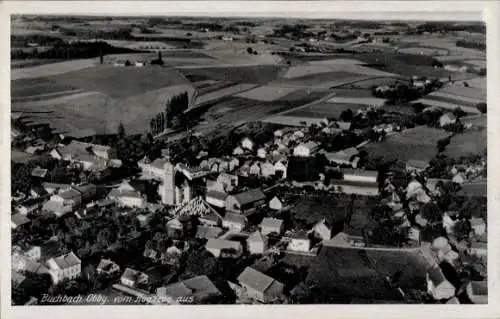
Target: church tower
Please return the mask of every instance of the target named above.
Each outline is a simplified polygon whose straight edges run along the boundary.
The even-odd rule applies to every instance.
[[[170,153],[168,149],[165,155],[167,161],[164,165],[163,188],[163,193],[162,200],[163,204],[168,205],[176,205],[175,190],[175,168],[171,160]]]

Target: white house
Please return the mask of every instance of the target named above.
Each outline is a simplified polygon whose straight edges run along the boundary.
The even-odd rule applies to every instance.
[[[452,298],[455,294],[456,290],[454,286],[445,278],[441,270],[437,264],[428,271],[426,275],[427,285],[427,290],[430,295],[436,300],[447,299]]]
[[[245,290],[245,294],[249,297],[256,300],[266,303],[274,301],[282,296],[283,294],[284,285],[280,282],[250,267],[246,267],[244,271],[239,275],[237,280],[240,284]]]
[[[276,196],[275,196],[270,200],[269,204],[269,208],[275,210],[279,210],[283,209],[283,204],[281,200]]]
[[[249,174],[252,175],[261,176],[262,170],[261,171],[261,166],[260,162],[255,162],[250,166],[249,170]]]
[[[456,123],[457,119],[455,115],[451,112],[448,112],[444,114],[439,118],[440,127]]]
[[[264,177],[270,177],[275,175],[275,167],[273,164],[268,161],[267,161],[261,164],[261,175]]]
[[[252,254],[263,254],[266,249],[267,243],[267,239],[266,237],[262,235],[260,231],[256,231],[250,235],[247,239],[247,243],[248,251]]]
[[[213,254],[215,258],[224,257],[228,257],[237,258],[241,256],[243,249],[241,243],[237,241],[233,241],[215,238],[209,238],[205,246],[206,250]]]
[[[293,156],[297,156],[304,157],[309,157],[313,155],[317,150],[319,145],[316,143],[311,141],[306,143],[300,144],[294,148]]]
[[[232,154],[236,156],[243,155],[245,152],[242,147],[238,146],[233,150]]]
[[[284,229],[284,225],[283,220],[279,219],[266,217],[262,221],[260,225],[261,229],[262,235],[266,236],[272,233],[280,234],[282,233]]]
[[[247,137],[245,137],[241,142],[241,147],[244,149],[248,149],[246,150],[252,151],[254,146],[254,142],[250,139]]]
[[[311,242],[306,231],[301,230],[297,232],[296,232],[292,238],[291,241],[288,246],[288,250],[303,252],[308,252],[311,248]]]
[[[224,208],[226,203],[225,201],[228,195],[228,194],[222,191],[212,190],[208,190],[205,197],[206,202],[216,207],[223,208]]]
[[[72,251],[70,253],[47,260],[47,263],[51,277],[54,284],[58,284],[60,282],[65,279],[73,279],[81,275],[81,261]]]
[[[481,236],[485,234],[486,232],[486,224],[484,220],[485,219],[480,218],[472,217],[470,221],[471,227],[473,231],[476,236]]]
[[[41,247],[39,246],[31,246],[25,250],[23,252],[25,256],[32,260],[37,261],[41,258]]]
[[[376,171],[367,170],[355,169],[343,169],[342,171],[344,180],[355,182],[377,183],[378,176],[378,172]]]
[[[331,231],[332,233],[331,227],[328,226],[325,219],[322,219],[322,220],[315,224],[311,230],[312,233],[323,240],[327,240],[331,239]]]
[[[100,263],[98,264],[97,271],[98,274],[102,274],[111,275],[120,271],[120,266],[109,259],[101,259]]]
[[[240,214],[233,213],[227,212],[222,221],[222,227],[227,228],[232,231],[239,232],[245,227],[247,221],[246,217]]]
[[[148,282],[149,278],[150,277],[146,274],[141,272],[130,268],[126,268],[124,272],[120,278],[120,281],[122,285],[130,287],[134,287],[138,285],[139,284],[144,284]]]
[[[455,225],[456,221],[450,216],[448,212],[445,212],[443,215],[443,226],[447,233],[450,234],[452,233],[453,226]]]
[[[127,182],[123,182],[120,186],[111,190],[107,197],[115,201],[119,206],[126,207],[131,207],[144,208],[146,204],[146,198],[139,192]]]
[[[262,159],[266,159],[267,155],[267,152],[265,148],[259,148],[257,151],[257,157],[258,157]]]
[[[274,167],[275,171],[275,175],[279,173],[277,172],[282,172],[280,173],[282,177],[282,178],[286,179],[287,175],[287,163],[283,161],[279,161],[275,163]]]

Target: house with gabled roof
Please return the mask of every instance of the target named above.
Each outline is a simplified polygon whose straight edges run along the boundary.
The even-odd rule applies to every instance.
[[[425,161],[419,160],[411,159],[406,162],[406,171],[409,172],[414,172],[419,173],[424,171],[429,167],[429,163]]]
[[[443,273],[438,265],[434,265],[434,266],[430,268],[427,272],[426,276],[427,286],[427,292],[436,300],[448,299],[454,297],[456,292],[456,289],[445,277]]]
[[[247,245],[248,251],[252,254],[263,254],[264,252],[267,248],[267,237],[263,236],[261,232],[258,230],[254,232],[247,238]]]
[[[484,281],[471,281],[468,285],[466,289],[467,294],[472,302],[475,304],[488,304],[488,284],[487,280],[482,280]]]
[[[327,240],[331,239],[332,234],[332,230],[331,226],[327,223],[325,218],[324,218],[318,222],[314,225],[310,231],[315,236],[321,239],[322,240]]]
[[[147,284],[149,279],[148,275],[142,272],[135,270],[131,268],[126,268],[124,272],[120,278],[120,282],[125,286],[131,287],[135,287],[139,284]]]
[[[24,215],[20,213],[16,213],[18,214],[11,215],[11,227],[13,230],[26,224],[32,221],[27,217]]]
[[[206,250],[213,254],[215,258],[224,257],[236,258],[240,257],[243,252],[242,246],[240,242],[216,238],[209,238],[205,246]]]
[[[237,280],[241,286],[245,289],[245,294],[249,297],[258,301],[266,303],[274,301],[282,297],[283,293],[284,285],[280,282],[250,267],[246,267],[244,271],[239,275]]]
[[[284,229],[284,225],[283,220],[275,218],[271,218],[267,217],[262,220],[262,221],[260,225],[260,228],[263,235],[266,236],[272,233],[280,234],[282,233]]]
[[[284,205],[283,203],[278,196],[274,196],[269,202],[269,208],[273,210],[279,210],[283,209]]]
[[[293,234],[292,238],[287,248],[287,249],[292,251],[307,252],[311,249],[311,241],[308,236],[307,232],[303,230],[299,230]]]
[[[201,275],[161,287],[157,288],[156,293],[160,300],[166,300],[168,304],[182,304],[183,302],[198,303],[204,303],[217,298],[222,295],[221,293],[206,275]]]
[[[73,279],[81,275],[81,260],[72,252],[53,258],[51,258],[46,262],[49,268],[49,272],[55,285],[65,279]]]
[[[119,265],[109,259],[101,259],[101,260],[97,267],[97,273],[100,274],[111,275],[116,273],[120,271],[120,269]]]
[[[43,179],[44,178],[47,176],[48,170],[43,168],[37,167],[33,169],[30,176]]]
[[[236,194],[229,195],[226,199],[226,210],[230,212],[239,213],[250,213],[263,206],[266,204],[266,197],[263,192],[259,189],[252,189],[247,191]]]
[[[220,236],[223,232],[223,229],[218,227],[214,227],[206,226],[199,225],[198,227],[197,225],[197,229],[195,237],[198,238],[205,239],[216,238]]]
[[[243,215],[235,213],[227,212],[222,221],[222,227],[227,228],[232,231],[239,232],[243,230],[246,225],[247,221],[247,218]]]

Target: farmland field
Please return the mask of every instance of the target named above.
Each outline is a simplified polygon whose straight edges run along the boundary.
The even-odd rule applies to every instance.
[[[353,104],[357,105],[359,104],[368,106],[371,105],[381,106],[385,104],[385,99],[378,98],[374,97],[342,97],[337,96],[333,97],[328,100],[329,103],[344,104]]]
[[[11,69],[11,81],[21,79],[27,79],[41,77],[58,75],[74,71],[82,70],[93,66],[97,63],[97,59],[83,59],[79,60],[76,60],[47,64],[40,65],[32,67]]]
[[[277,77],[282,68],[281,66],[267,65],[255,65],[257,66],[212,67],[179,69],[180,72],[186,75],[186,77],[191,78],[197,77],[199,79],[205,79],[224,80],[233,82],[266,84]]]
[[[68,72],[55,76],[51,76],[41,79],[36,79],[36,85],[32,84],[28,80],[18,81],[12,81],[13,97],[29,95],[34,95],[37,93],[50,93],[58,91],[49,87],[53,84],[60,91],[66,91],[73,88],[79,88],[88,91],[92,91],[101,92],[113,98],[122,98],[173,85],[184,84],[190,83],[184,77],[175,71],[163,68],[153,67],[114,67],[101,65],[83,70]],[[27,94],[24,93],[26,89]]]
[[[344,110],[351,109],[354,113],[359,109],[363,109],[368,106],[364,104],[355,104],[337,103],[323,102],[321,103],[312,105],[306,108],[291,112],[286,114],[289,116],[303,117],[316,118],[327,118],[331,117],[338,118]]]
[[[264,86],[261,86],[254,89],[237,94],[236,96],[261,101],[272,101],[283,97],[296,90],[296,88],[283,87],[268,85]]]
[[[428,161],[436,155],[437,151],[437,144],[438,140],[448,137],[450,133],[443,130],[430,128],[425,126],[421,126],[398,133],[388,135],[384,141],[380,143],[370,143],[365,146],[366,151],[370,154],[383,157],[388,160],[390,159],[394,159],[405,162],[411,159],[417,160]]]
[[[453,158],[457,158],[461,156],[465,156],[470,155],[479,154],[486,151],[487,147],[487,132],[485,128],[480,130],[475,130],[467,131],[462,134],[458,134],[452,137],[449,145],[446,146],[445,153],[448,157]]]

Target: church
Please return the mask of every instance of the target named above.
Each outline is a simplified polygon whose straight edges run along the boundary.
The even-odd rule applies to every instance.
[[[188,202],[195,197],[200,195],[204,195],[204,189],[206,181],[206,177],[211,171],[205,171],[197,167],[190,167],[182,163],[174,164],[172,161],[168,151],[165,155],[166,161],[163,167],[163,173],[162,184],[159,185],[158,192],[161,198],[162,204],[176,206]]]

